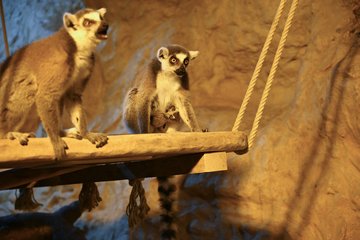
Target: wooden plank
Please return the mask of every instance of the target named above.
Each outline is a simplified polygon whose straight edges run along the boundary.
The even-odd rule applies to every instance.
[[[38,138],[30,139],[28,146],[21,146],[18,142],[5,139],[0,139],[0,147],[1,151],[0,160],[0,168],[32,167],[41,165],[64,166],[70,166],[82,164],[100,164],[107,163],[126,162],[138,160],[150,160],[155,156],[159,157],[173,155],[198,153],[213,152],[225,152],[240,151],[247,148],[247,139],[245,134],[241,132],[208,132],[204,133],[200,132],[178,132],[166,134],[145,134],[109,136],[109,140],[108,144],[101,148],[97,148],[87,140],[79,140],[67,138],[65,140],[69,147],[67,160],[55,162],[53,152],[49,139],[45,138]]]
[[[204,154],[194,167],[192,168],[191,173],[216,172],[214,171],[226,171],[227,169],[227,156],[226,152],[213,152],[215,153],[210,153]]]
[[[30,182],[38,181],[33,187],[38,187],[59,185],[80,183],[92,181],[97,182],[149,177],[175,175],[182,174],[221,171],[227,170],[227,157],[225,152],[218,152],[216,153],[203,154],[201,153],[162,158],[144,161],[98,165],[90,167],[85,165],[69,167],[36,168],[16,169],[0,172],[0,190],[23,187],[26,187]]]

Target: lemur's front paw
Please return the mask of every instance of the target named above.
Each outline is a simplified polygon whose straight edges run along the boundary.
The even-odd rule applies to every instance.
[[[166,111],[166,117],[170,120],[176,121],[180,119],[180,115],[178,110],[174,107],[176,106],[170,106]]]
[[[170,112],[166,113],[168,119],[173,121],[177,121],[180,120],[180,115],[178,111],[173,111],[175,112]]]
[[[95,144],[97,148],[103,147],[103,146],[107,144],[108,140],[108,139],[107,135],[102,133],[97,133],[89,132],[83,137],[87,139],[92,143]]]
[[[7,138],[11,140],[18,140],[20,144],[24,146],[27,145],[28,145],[29,138],[34,138],[35,136],[35,134],[33,132],[29,133],[12,132],[10,132],[7,134]]]

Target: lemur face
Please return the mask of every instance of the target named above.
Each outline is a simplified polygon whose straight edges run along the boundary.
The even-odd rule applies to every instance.
[[[197,51],[189,51],[182,47],[178,45],[171,45],[167,47],[162,47],[158,50],[157,55],[158,60],[161,62],[162,71],[167,71],[176,73],[178,76],[182,76],[186,74],[186,67],[189,65],[190,61],[196,58],[199,52]]]
[[[67,30],[73,37],[75,41],[79,40],[80,41],[88,40],[92,41],[96,43],[100,42],[102,40],[106,40],[108,36],[107,35],[108,25],[104,19],[104,16],[106,12],[106,8],[102,8],[97,10],[89,9],[80,10],[76,14],[64,13],[64,25]]]

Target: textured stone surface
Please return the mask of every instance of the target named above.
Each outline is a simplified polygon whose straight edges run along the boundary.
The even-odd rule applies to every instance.
[[[224,173],[196,175],[179,179],[181,189],[179,205],[182,239],[250,239],[254,230],[259,230],[258,236],[264,232],[276,237],[282,236],[294,239],[357,239],[360,234],[360,179],[359,144],[360,130],[358,125],[360,101],[360,59],[358,49],[359,22],[353,12],[357,4],[356,0],[302,0],[299,5],[269,98],[254,147],[245,155],[229,154],[229,171]],[[205,1],[116,1],[101,3],[97,1],[89,0],[85,3],[93,7],[107,7],[111,28],[110,37],[106,43],[99,47],[98,55],[100,62],[85,96],[85,101],[92,128],[113,133],[124,132],[121,122],[121,103],[130,81],[134,77],[137,68],[163,44],[178,43],[193,50],[200,50],[200,55],[189,68],[193,101],[202,125],[211,130],[230,130],[233,123],[277,7],[279,1],[245,0]],[[126,182],[99,183],[103,200],[99,208],[90,214],[85,214],[77,225],[87,226],[89,239],[120,239],[128,234],[124,217],[124,209],[129,192]],[[77,196],[78,189],[77,186],[37,189],[38,200],[44,203],[44,209],[58,208]],[[158,219],[157,208],[156,183],[146,180],[145,186],[152,209],[150,218],[136,232],[137,236],[151,236],[156,239]],[[270,64],[266,63],[241,129],[249,132]],[[13,193],[3,192],[0,214],[12,212]],[[267,59],[271,60],[275,51],[274,43]],[[23,9],[15,9],[12,14],[18,14]],[[280,34],[279,30],[274,39],[278,42]]]

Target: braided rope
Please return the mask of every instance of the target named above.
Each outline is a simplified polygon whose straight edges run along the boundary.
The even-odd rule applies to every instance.
[[[137,224],[143,220],[149,211],[150,209],[147,203],[145,195],[145,191],[142,185],[141,180],[142,179],[132,179],[134,180],[129,180],[129,184],[132,186],[132,190],[129,198],[129,202],[127,207],[126,209],[126,213],[128,217],[128,224],[130,229],[133,229]]]
[[[254,88],[260,72],[262,68],[264,61],[271,43],[279,22],[279,20],[282,15],[283,10],[287,0],[281,0],[272,24],[265,42],[260,55],[259,59],[257,63],[251,79],[248,87],[238,114],[233,127],[232,131],[238,131],[245,112],[251,96],[253,92]]]
[[[289,12],[281,37],[276,53],[274,59],[265,87],[263,93],[253,124],[249,139],[249,148],[251,148],[253,144],[259,125],[263,112],[272,84],[275,74],[277,70],[278,66],[283,50],[287,37],[289,30],[292,24],[292,22],[296,9],[298,5],[298,0],[293,0]]]
[[[6,55],[8,57],[10,56],[9,45],[8,46],[7,36],[5,20],[3,4],[2,0],[0,0],[0,8],[1,18],[3,30],[3,36],[5,45]]]

